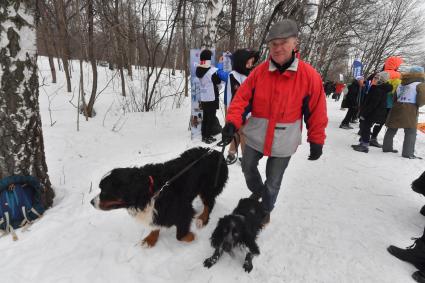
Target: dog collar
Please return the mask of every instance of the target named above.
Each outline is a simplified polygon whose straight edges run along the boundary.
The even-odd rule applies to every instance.
[[[149,191],[152,196],[154,193],[154,189],[153,191],[154,187],[154,180],[152,176],[150,174],[149,177]]]

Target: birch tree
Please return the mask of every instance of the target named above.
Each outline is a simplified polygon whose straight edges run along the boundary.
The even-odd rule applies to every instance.
[[[0,2],[0,138],[0,179],[12,175],[30,175],[38,178],[44,187],[43,201],[46,206],[51,206],[54,195],[48,175],[48,170],[45,158],[42,125],[40,116],[38,99],[39,95],[39,88],[36,57],[35,9],[35,1],[4,0]]]
[[[204,48],[211,48],[216,45],[215,44],[217,31],[217,27],[218,17],[223,8],[223,4],[222,0],[209,0],[207,5],[207,9],[205,21],[205,27],[203,31],[203,35],[202,46]]]

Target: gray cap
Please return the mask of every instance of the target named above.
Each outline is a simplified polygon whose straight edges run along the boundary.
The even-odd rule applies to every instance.
[[[377,73],[374,78],[377,80],[377,84],[382,84],[387,82],[390,78],[390,74],[387,72],[384,71]]]
[[[281,21],[274,24],[270,29],[268,35],[266,39],[266,42],[270,42],[271,40],[285,38],[291,37],[293,36],[297,37],[298,35],[298,28],[296,22],[290,19],[285,19]]]

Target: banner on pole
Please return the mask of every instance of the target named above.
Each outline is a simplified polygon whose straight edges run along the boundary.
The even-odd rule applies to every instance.
[[[191,49],[190,52],[189,64],[191,79],[190,78],[191,86],[191,116],[190,121],[191,137],[192,141],[195,138],[200,138],[201,136],[202,111],[200,108],[200,84],[199,80],[196,76],[196,68],[199,64],[201,49]],[[210,49],[212,53],[211,62],[212,65],[215,65],[215,49]]]
[[[363,72],[363,65],[360,60],[357,59],[353,61],[352,68],[353,77],[355,78],[359,76],[362,76]]]

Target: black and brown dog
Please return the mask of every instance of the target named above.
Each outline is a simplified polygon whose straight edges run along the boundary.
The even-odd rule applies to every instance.
[[[266,214],[260,202],[256,200],[248,198],[240,200],[237,206],[231,214],[227,215],[220,219],[211,237],[211,245],[215,250],[212,256],[208,258],[204,261],[204,266],[208,268],[215,264],[224,252],[231,253],[236,246],[246,247],[248,249],[243,266],[246,272],[250,272],[253,267],[252,262],[253,256],[261,254],[256,242],[256,238],[263,225],[262,220]]]
[[[90,202],[98,209],[105,210],[124,208],[128,210],[129,214],[153,228],[148,236],[143,239],[142,244],[151,247],[155,245],[159,236],[160,227],[177,226],[176,237],[179,241],[192,242],[195,236],[190,230],[191,223],[195,213],[192,203],[195,197],[200,196],[204,206],[202,213],[197,218],[197,226],[202,227],[208,223],[210,213],[214,206],[216,197],[221,193],[228,178],[228,169],[222,154],[218,151],[200,147],[187,150],[177,158],[164,163],[156,164],[148,164],[140,168],[120,168],[114,169],[100,181],[99,186],[102,192]],[[168,185],[164,187],[165,183],[182,172],[183,173]],[[189,166],[189,170],[183,171]]]

